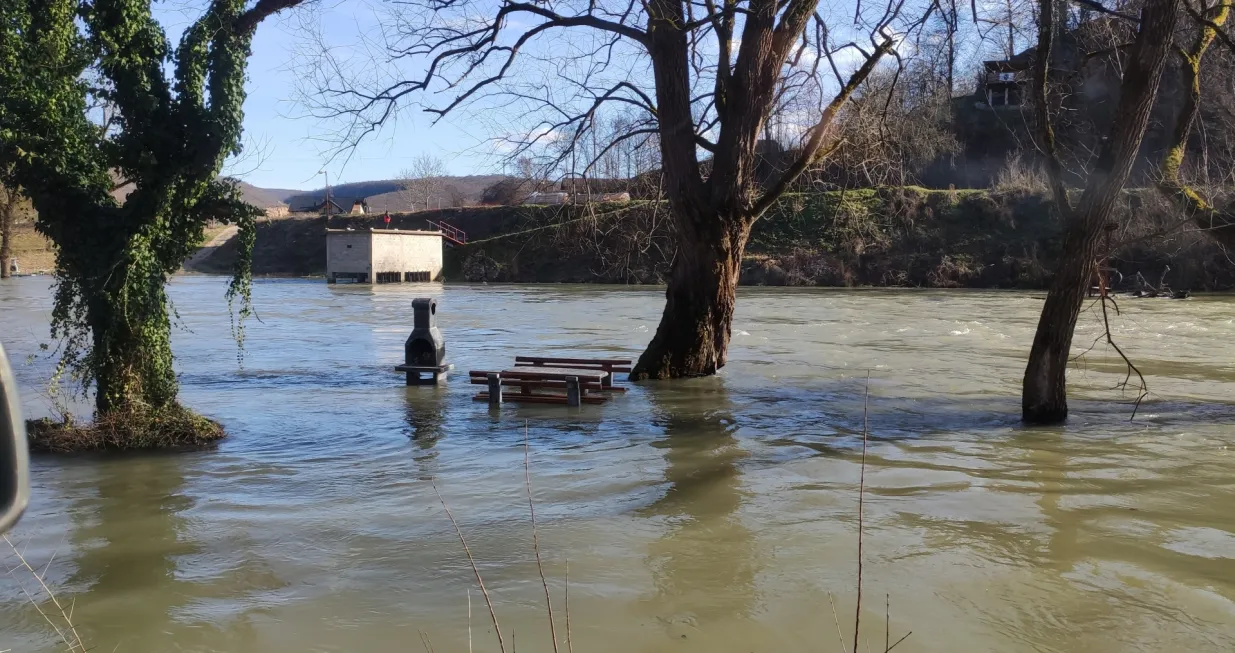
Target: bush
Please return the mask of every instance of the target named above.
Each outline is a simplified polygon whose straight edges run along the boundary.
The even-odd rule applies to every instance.
[[[160,409],[138,408],[108,413],[97,417],[93,423],[81,424],[69,417],[57,422],[46,418],[27,422],[28,439],[31,451],[51,453],[66,453],[70,452],[200,448],[213,444],[227,436],[221,425],[179,405]]]
[[[1044,194],[1049,190],[1046,176],[1037,163],[1026,160],[1019,152],[1013,152],[1008,155],[1004,165],[997,174],[994,183],[994,189],[1003,192],[1019,191],[1037,194]]]

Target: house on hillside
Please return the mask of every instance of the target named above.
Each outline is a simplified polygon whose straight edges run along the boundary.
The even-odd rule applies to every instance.
[[[997,109],[1011,107],[1019,107],[1030,100],[1030,81],[1032,77],[1033,53],[1032,49],[1005,60],[983,61],[983,76],[979,83],[978,94],[979,101],[974,105],[982,108]]]
[[[1125,50],[1111,45],[1124,42],[1131,27],[1108,17],[1094,17],[1059,32],[1047,71],[1051,92],[1053,125],[1070,184],[1083,184],[1087,158],[1099,150],[1111,126],[1120,96]],[[939,187],[985,187],[993,184],[1011,156],[1022,156],[1031,164],[1035,159],[1035,122],[1031,114],[1034,97],[1033,67],[1037,58],[1037,47],[1031,47],[1005,59],[985,61],[973,94],[952,100],[952,127],[964,155],[923,175],[922,183]],[[1177,66],[1167,66],[1148,128],[1145,134],[1131,183],[1145,183],[1154,173],[1170,135],[1170,129],[1184,100]]]
[[[1111,48],[1111,43],[1123,40],[1118,36],[1126,27],[1105,16],[1084,19],[1069,29],[1060,29],[1051,52],[1048,75],[1051,84],[1074,105],[1090,105],[1117,99],[1121,70],[1118,60],[1119,48]],[[1032,102],[1033,67],[1038,54],[1034,45],[1006,59],[984,61],[974,97],[974,107],[993,109],[1027,106]]]

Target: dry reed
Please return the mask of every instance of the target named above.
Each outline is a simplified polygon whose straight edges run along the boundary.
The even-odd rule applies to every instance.
[[[558,653],[558,644],[556,635],[552,604],[549,590],[543,568],[538,541],[538,533],[530,477],[530,442],[527,422],[525,421],[525,483],[527,492],[533,539],[533,547],[538,571],[544,591],[546,603],[552,644],[554,653]]]
[[[430,482],[460,540],[488,607],[498,640],[501,652],[505,653],[505,644],[494,608],[474,558],[460,528],[435,483]]]
[[[853,653],[858,653],[860,645],[861,614],[863,600],[865,481],[866,463],[869,441],[869,373],[865,385],[858,502],[858,534],[856,603],[854,621]],[[525,420],[524,445],[524,474],[533,534],[533,548],[539,574],[544,591],[554,652],[559,652],[550,594],[539,550],[538,529],[530,477],[530,441],[528,425]],[[497,635],[500,650],[505,653],[505,642],[499,627],[495,609],[471,551],[458,524],[435,483],[430,482],[460,541],[486,602]],[[570,603],[569,560],[565,561],[564,603],[567,653],[573,653],[573,648]],[[891,641],[890,595],[885,595],[885,632],[884,653],[889,653],[913,634],[911,630],[895,641]],[[846,645],[833,596],[829,593],[828,597],[842,653],[851,653]],[[472,652],[471,595],[468,589],[468,652]],[[426,635],[422,634],[422,642],[430,653],[434,653]],[[516,653],[514,630],[511,634],[512,653]]]
[[[16,580],[22,592],[43,618],[55,631],[68,648],[69,653],[79,652],[83,653],[87,650],[72,620],[72,605],[67,612],[45,581],[47,570],[55,556],[48,563],[44,570],[43,574],[39,574],[28,562],[22,553],[13,543],[7,535],[2,535],[3,539],[10,547],[20,564],[9,570],[9,574]],[[64,628],[58,625],[17,577],[15,573],[18,569],[24,567],[37,582],[50,599],[58,611],[65,624]]]
[[[860,475],[858,505],[857,581],[853,645],[853,653],[859,652],[862,603],[862,593],[864,562],[863,557],[864,531],[864,504],[866,463],[869,435],[869,386],[870,376],[868,371],[864,392],[864,406],[862,436],[862,451],[860,461]],[[885,595],[885,646],[884,653],[888,653],[911,635],[912,631],[908,632],[895,642],[890,644],[890,595]],[[849,653],[844,644],[844,637],[839,622],[833,597],[829,593],[829,598],[840,644],[842,653]]]

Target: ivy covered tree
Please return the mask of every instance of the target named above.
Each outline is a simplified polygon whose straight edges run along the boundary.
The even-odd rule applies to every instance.
[[[240,151],[246,66],[255,29],[263,19],[302,0],[204,0],[204,14],[185,30],[175,50],[151,12],[152,0],[0,0],[0,165],[6,186],[21,186],[38,212],[36,228],[54,242],[57,259],[52,335],[62,342],[62,368],[95,392],[96,422],[125,427],[109,429],[109,441],[86,446],[126,447],[177,444],[220,435],[217,427],[179,407],[170,343],[170,324],[165,287],[169,277],[201,245],[208,220],[238,222],[242,241],[251,247],[256,208],[243,203],[235,183],[218,177],[226,157]],[[249,272],[247,262],[239,264],[228,296],[242,301],[241,318],[247,309]]]

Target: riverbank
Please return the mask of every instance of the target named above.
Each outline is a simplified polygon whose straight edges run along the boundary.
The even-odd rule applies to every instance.
[[[931,190],[909,187],[789,195],[753,226],[740,281],[743,285],[1014,288],[1041,289],[1048,284],[1062,240],[1060,223],[1046,195],[1023,190]],[[446,248],[444,275],[450,281],[657,284],[666,282],[675,252],[675,232],[665,203],[644,201],[623,204],[474,207],[392,215],[391,228],[425,229],[427,220],[444,220],[468,233],[468,245]],[[1113,238],[1130,244],[1117,248],[1116,266],[1126,278],[1140,274],[1153,283],[1163,280],[1175,289],[1224,290],[1235,288],[1235,264],[1202,233],[1187,231],[1156,235],[1179,216],[1152,191],[1125,193],[1116,221],[1128,227]],[[324,274],[326,217],[290,217],[260,220],[253,259],[255,276],[315,276]],[[236,239],[217,242],[185,264],[188,271],[229,274],[236,259]],[[362,228],[380,225],[381,216],[331,216],[328,226]],[[50,270],[50,252],[40,259],[21,253],[24,271],[40,269],[32,261],[44,260]]]
[[[1026,191],[936,190],[909,187],[788,195],[753,226],[740,279],[742,285],[855,287],[1012,288],[1044,289],[1048,284],[1062,245],[1062,226],[1046,195]],[[648,202],[623,205],[552,207],[508,211],[492,216],[500,223],[484,225],[493,236],[476,238],[447,256],[446,278],[467,281],[534,282],[660,283],[667,279],[674,254],[674,230],[665,204]],[[1168,226],[1178,222],[1178,215],[1152,191],[1125,193],[1115,221],[1127,227],[1113,235],[1115,267],[1129,279],[1139,273],[1154,284],[1161,279],[1176,289],[1221,290],[1235,288],[1235,266],[1210,239],[1194,231],[1171,231]]]
[[[15,225],[12,248],[12,256],[18,259],[21,274],[52,274],[55,268],[55,253],[51,241],[37,231],[33,223],[26,222]],[[214,250],[229,240],[236,233],[236,227],[227,225],[218,225],[207,229],[205,235],[205,243],[199,252],[185,262],[186,269],[197,270],[197,263],[213,256]]]

